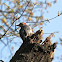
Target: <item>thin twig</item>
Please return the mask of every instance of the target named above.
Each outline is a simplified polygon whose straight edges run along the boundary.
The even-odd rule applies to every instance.
[[[60,16],[61,14],[62,16],[62,13],[50,19],[44,20],[40,22],[25,22],[28,23],[39,23],[47,21],[50,22],[50,20],[52,20]],[[32,17],[33,17],[33,16],[32,15]]]
[[[4,34],[0,39],[5,36],[8,30],[9,30],[16,20],[20,19],[23,15],[23,14],[30,2],[28,1],[27,0],[28,3],[23,12],[20,16],[20,17],[15,19],[11,25]]]
[[[5,42],[0,39],[1,42],[6,46]]]

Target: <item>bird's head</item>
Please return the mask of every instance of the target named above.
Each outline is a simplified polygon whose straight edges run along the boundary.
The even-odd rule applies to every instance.
[[[17,26],[21,27],[27,24],[23,22],[24,23],[21,23],[15,26]]]

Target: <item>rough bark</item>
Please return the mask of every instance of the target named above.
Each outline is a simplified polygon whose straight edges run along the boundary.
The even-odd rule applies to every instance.
[[[10,61],[10,62],[51,62],[54,56],[53,54],[54,53],[54,50],[56,48],[56,43],[53,44],[50,44],[51,43],[50,38],[48,37],[46,39],[42,44],[39,43],[42,41],[42,38],[40,38],[40,36],[42,37],[42,30],[41,31],[39,30],[39,31],[37,31],[35,34],[32,35],[31,37],[27,37],[26,41],[23,41],[23,43],[15,54]],[[35,39],[34,38],[35,38]],[[49,38],[49,39],[48,39]],[[33,40],[34,39],[34,40]]]

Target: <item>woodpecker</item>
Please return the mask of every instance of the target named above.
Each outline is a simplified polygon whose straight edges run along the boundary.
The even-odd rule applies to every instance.
[[[25,24],[27,23],[21,23],[18,25],[16,25],[22,28],[19,30],[20,37],[21,37],[23,41],[25,41],[27,37],[32,35],[33,33],[32,28],[29,26]]]

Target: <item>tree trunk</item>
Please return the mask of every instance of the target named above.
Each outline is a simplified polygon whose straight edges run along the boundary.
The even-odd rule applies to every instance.
[[[39,37],[40,36],[42,37],[42,30],[40,31],[39,29],[36,33],[31,36],[31,37],[27,37],[26,41],[23,41],[23,43],[17,52],[15,53],[15,55],[12,57],[12,59],[10,60],[10,62],[51,62],[54,56],[53,54],[54,54],[54,50],[56,48],[56,43],[53,44],[50,44],[51,41],[48,39],[47,38],[50,38],[48,37],[46,38],[46,40],[41,45],[39,41],[41,41],[41,38]],[[34,38],[35,38],[35,39]],[[34,40],[33,40],[34,39]]]

